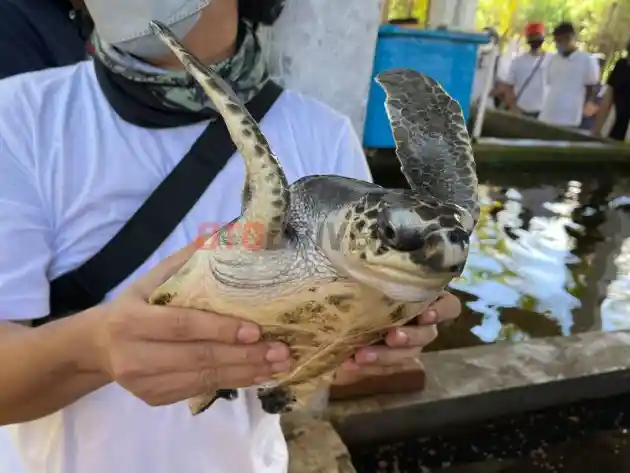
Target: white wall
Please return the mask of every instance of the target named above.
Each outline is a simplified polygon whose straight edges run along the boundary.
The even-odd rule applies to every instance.
[[[351,118],[358,135],[362,137],[376,41],[380,22],[380,0],[288,0],[282,16],[270,31],[263,32],[263,38],[271,41],[269,60],[273,77],[286,86],[321,100]]]
[[[445,25],[450,28],[456,29],[467,30],[471,31],[475,29],[475,17],[478,0],[435,0],[431,2],[429,13],[429,26],[433,28],[441,25]]]

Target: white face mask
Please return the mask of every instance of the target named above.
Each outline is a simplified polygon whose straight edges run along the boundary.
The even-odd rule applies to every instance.
[[[210,4],[212,0],[84,0],[94,22],[99,37],[104,41],[128,53],[145,58],[156,57],[164,54],[169,51],[150,31],[148,22],[155,20],[162,22],[171,28],[175,34],[181,39],[189,32],[197,21],[201,11]]]

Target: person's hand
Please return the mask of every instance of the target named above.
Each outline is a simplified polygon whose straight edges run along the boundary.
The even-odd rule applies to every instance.
[[[591,101],[588,101],[585,106],[583,111],[583,115],[588,118],[592,117],[596,115],[599,109],[599,106],[595,103]]]
[[[334,383],[340,385],[354,383],[367,376],[374,376],[385,375],[407,370],[411,367],[421,366],[418,358],[423,348],[434,340],[438,334],[436,324],[457,318],[461,311],[461,304],[458,298],[447,292],[418,317],[415,325],[408,325],[390,330],[386,337],[384,345],[375,345],[359,349],[351,359],[345,361],[343,365],[336,371]]]
[[[152,291],[177,270],[194,253],[195,245],[191,245],[163,262],[134,284],[115,300],[95,309],[100,311],[94,337],[97,348],[97,366],[112,380],[151,406],[170,404],[219,389],[247,387],[269,380],[273,373],[290,370],[289,349],[284,344],[260,342],[260,328],[255,324],[231,317],[189,309],[149,305],[147,301]]]
[[[512,107],[508,110],[513,114],[519,116],[523,115],[523,114],[522,110],[518,107],[514,106],[516,107]]]

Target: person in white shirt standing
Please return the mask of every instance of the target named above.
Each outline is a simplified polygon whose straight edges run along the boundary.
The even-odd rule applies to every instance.
[[[504,99],[509,111],[516,114],[529,116],[536,119],[542,110],[545,94],[545,78],[544,71],[548,57],[542,49],[544,42],[544,25],[540,23],[531,23],[526,26],[525,31],[526,41],[530,48],[528,52],[517,57],[512,61],[507,78],[504,82]]]
[[[597,61],[591,54],[578,50],[576,30],[570,22],[562,22],[554,30],[553,35],[557,51],[549,60],[545,72],[547,88],[544,104],[539,119],[544,122],[555,125],[578,128],[581,124],[585,108],[596,96],[600,79],[600,69]]]

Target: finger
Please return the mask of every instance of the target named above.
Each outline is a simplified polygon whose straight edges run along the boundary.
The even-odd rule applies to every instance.
[[[423,347],[428,345],[436,339],[438,335],[438,330],[436,325],[429,325],[425,326],[408,326],[392,329],[387,334],[385,338],[385,344],[391,348],[418,347]]]
[[[274,372],[269,365],[238,365],[234,366],[222,366],[215,369],[204,370],[197,373],[199,386],[202,388],[202,393],[204,387],[213,387],[223,389],[249,387],[261,384],[271,380]],[[288,370],[282,371],[287,372]]]
[[[424,312],[418,317],[418,325],[429,325],[439,323],[457,318],[460,314],[462,309],[460,299],[450,293],[446,292]]]
[[[198,247],[198,242],[193,242],[163,260],[142,277],[133,283],[129,288],[140,295],[143,299],[148,300],[152,292],[180,269],[192,256]]]
[[[124,330],[130,331],[129,335],[140,339],[158,341],[180,342],[201,341],[209,341],[228,344],[247,343],[259,342],[261,334],[260,329],[256,324],[235,317],[191,309],[186,309],[167,306],[154,306],[139,302],[136,314],[131,315],[121,322]]]
[[[355,354],[354,359],[359,366],[384,365],[396,365],[406,361],[417,359],[421,352],[421,349],[417,347],[409,348],[401,348],[395,349],[384,346],[374,346],[372,347],[367,347],[360,350]]]
[[[292,364],[288,347],[281,343],[259,343],[251,345],[230,345],[207,342],[174,343],[158,342],[149,342],[137,347],[132,357],[128,357],[116,366],[118,377],[153,376],[160,374],[211,369],[217,366],[231,366],[247,364],[261,365],[266,364],[271,367],[272,372],[286,371]]]

